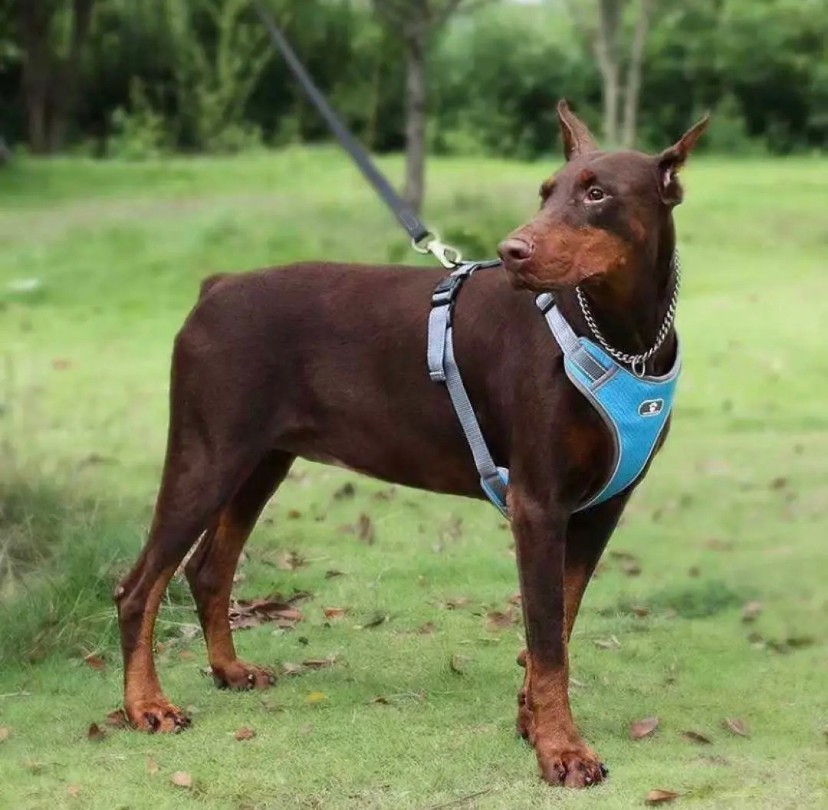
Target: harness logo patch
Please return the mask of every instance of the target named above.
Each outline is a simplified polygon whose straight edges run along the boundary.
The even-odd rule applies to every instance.
[[[658,415],[662,410],[664,406],[664,400],[659,398],[660,399],[646,400],[640,404],[638,411],[639,415],[643,417],[648,417]]]

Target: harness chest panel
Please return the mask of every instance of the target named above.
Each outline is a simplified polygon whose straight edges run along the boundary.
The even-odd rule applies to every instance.
[[[662,377],[645,376],[639,377],[622,366],[591,340],[576,336],[557,308],[541,296],[538,301],[553,334],[564,352],[564,368],[569,379],[587,399],[603,419],[612,437],[615,451],[610,473],[600,490],[579,508],[586,508],[611,498],[636,482],[652,457],[671,413],[681,364],[679,350],[672,369]]]
[[[643,473],[656,450],[672,409],[681,362],[678,349],[672,369],[664,376],[637,376],[618,363],[593,341],[576,335],[556,306],[551,295],[544,294],[537,297],[537,303],[564,355],[564,368],[569,379],[599,414],[607,427],[613,443],[614,453],[608,476],[596,493],[578,507],[581,511],[611,498],[633,485]],[[491,502],[507,517],[506,493],[509,473],[506,468],[496,466],[490,455],[461,378],[453,353],[451,309],[459,287],[481,266],[494,266],[497,262],[483,265],[463,265],[438,286],[432,299],[432,311],[429,319],[428,362],[431,379],[445,382],[481,477],[481,487]]]

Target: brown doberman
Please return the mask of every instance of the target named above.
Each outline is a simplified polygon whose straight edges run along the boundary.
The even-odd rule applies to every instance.
[[[297,457],[340,465],[396,484],[481,499],[478,475],[445,388],[430,381],[425,362],[426,332],[432,292],[444,271],[413,268],[311,263],[208,279],[173,348],[167,455],[149,537],[136,565],[116,590],[125,669],[125,709],[132,724],[141,730],[171,732],[188,725],[188,718],[162,694],[153,659],[153,627],[165,587],[188,552],[201,540],[186,567],[217,684],[238,689],[268,686],[269,671],[237,659],[227,615],[233,577],[241,550],[260,513]],[[585,125],[562,102],[557,106],[567,164],[541,186],[541,210],[499,246],[504,270],[483,271],[466,284],[454,316],[455,349],[464,380],[495,462],[510,469],[508,500],[517,553],[527,646],[518,659],[526,668],[518,709],[517,730],[535,749],[544,780],[578,788],[603,781],[607,770],[580,737],[569,706],[568,642],[584,591],[629,497],[629,490],[583,512],[576,509],[606,478],[612,450],[606,425],[565,376],[561,353],[534,301],[536,292],[553,291],[562,313],[579,334],[589,334],[573,290],[580,284],[608,341],[627,352],[642,352],[653,343],[673,291],[675,238],[672,211],[683,195],[676,175],[708,123],[705,117],[661,155],[600,151]],[[677,347],[674,331],[647,363],[647,372],[659,375],[672,365]]]

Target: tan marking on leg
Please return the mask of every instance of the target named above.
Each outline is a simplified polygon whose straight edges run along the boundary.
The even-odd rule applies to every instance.
[[[605,770],[595,754],[582,740],[573,720],[568,695],[568,668],[566,664],[555,667],[534,663],[530,653],[527,657],[527,672],[528,678],[527,703],[532,715],[532,727],[535,749],[541,774],[547,782],[572,787],[585,787],[601,782],[605,775]]]
[[[209,661],[216,685],[222,688],[241,689],[266,688],[276,680],[273,673],[263,668],[239,660],[234,645],[228,614],[234,576],[240,554],[251,530],[253,521],[241,519],[233,515],[231,506],[222,511],[213,535],[205,539],[200,554],[194,557],[187,575],[196,601],[206,641]]]
[[[153,630],[161,600],[174,570],[170,569],[159,575],[149,592],[144,603],[136,640],[125,664],[124,706],[129,720],[139,729],[150,731],[173,732],[189,725],[189,721],[181,710],[169,703],[161,689],[154,663],[153,642]]]
[[[571,638],[575,622],[590,576],[585,566],[566,567],[564,577],[564,598],[566,629],[567,642]]]

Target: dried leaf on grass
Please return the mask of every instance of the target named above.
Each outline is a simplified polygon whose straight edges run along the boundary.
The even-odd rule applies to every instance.
[[[90,653],[84,657],[84,661],[89,668],[98,671],[103,671],[106,667],[105,661],[99,656],[93,653]]]
[[[334,500],[346,500],[354,497],[356,493],[356,489],[355,484],[349,481],[344,484],[335,491],[333,495]]]
[[[369,545],[373,545],[376,539],[374,526],[370,517],[365,513],[361,513],[357,522],[356,529],[357,537],[362,541]]]
[[[306,701],[311,705],[318,704],[327,700],[327,695],[324,693],[319,691],[315,691],[309,693],[306,697]]]
[[[516,617],[513,610],[510,607],[506,612],[498,611],[492,611],[487,614],[486,621],[486,626],[489,631],[495,632],[511,628],[517,621]]]
[[[653,789],[648,792],[645,798],[645,803],[650,806],[652,806],[671,802],[678,798],[679,794],[672,791],[661,789]]]
[[[281,551],[277,557],[276,566],[279,570],[285,570],[292,571],[307,565],[306,559],[296,551]]]
[[[9,739],[11,735],[11,731],[8,727],[4,726],[0,726],[0,743],[2,743]]]
[[[438,536],[441,541],[457,541],[462,537],[463,531],[462,518],[455,516],[452,516],[438,527]]]
[[[337,656],[330,656],[325,658],[311,659],[307,659],[302,662],[302,666],[307,669],[311,669],[316,670],[333,666],[337,660]]]
[[[248,727],[241,727],[234,733],[234,739],[237,741],[244,741],[252,739],[256,736],[256,732],[252,728]]]
[[[687,730],[682,732],[681,736],[687,740],[697,744],[706,745],[712,744],[712,740],[710,738],[699,732],[691,730]]]
[[[757,617],[761,614],[763,607],[762,603],[756,600],[748,601],[743,607],[742,610],[741,618],[743,622],[748,623],[755,621]]]
[[[460,596],[447,599],[441,606],[449,610],[453,610],[466,605],[469,601],[468,597]]]
[[[342,572],[335,569],[328,569],[325,574],[325,579],[332,579],[346,575]]]
[[[125,728],[129,726],[129,722],[123,709],[116,709],[107,714],[105,722],[108,727],[115,728]]]
[[[285,662],[281,668],[282,674],[288,676],[295,676],[305,674],[306,672],[334,666],[337,660],[336,656],[330,656],[326,658],[312,659],[308,659],[300,663]]]
[[[629,732],[630,736],[633,740],[639,740],[651,735],[655,732],[659,725],[659,717],[647,717],[631,724]]]
[[[191,789],[193,785],[193,781],[192,777],[188,772],[180,771],[176,771],[171,776],[171,783],[176,786],[187,789]]]
[[[355,629],[373,629],[380,626],[389,620],[389,615],[385,613],[377,612],[365,622],[360,625],[355,626]]]
[[[106,734],[105,730],[96,723],[94,722],[89,725],[87,732],[87,740],[98,742],[101,741],[105,738]]]
[[[160,770],[157,761],[152,757],[148,757],[146,761],[146,770],[147,774],[152,776],[157,774]]]
[[[709,549],[715,551],[732,551],[734,547],[734,543],[731,541],[726,541],[716,537],[708,539],[705,543],[705,546]]]
[[[722,723],[723,728],[735,735],[747,738],[750,735],[743,721],[735,718],[725,718]]]
[[[436,630],[436,625],[432,622],[427,622],[422,625],[418,627],[416,633],[424,635],[429,634],[433,634]]]
[[[607,639],[598,639],[594,641],[595,646],[601,649],[612,650],[616,650],[621,648],[620,642],[614,635]]]
[[[241,599],[232,601],[229,611],[230,624],[232,629],[244,629],[259,626],[265,623],[274,623],[279,627],[285,629],[292,629],[302,618],[301,612],[294,605],[310,596],[304,592],[298,592],[286,600],[278,594],[273,594],[267,597],[248,600]]]
[[[451,656],[449,663],[450,670],[455,674],[460,675],[465,675],[465,666],[468,661],[468,658],[456,654]]]
[[[80,795],[81,789],[79,785],[75,784],[71,784],[67,786],[66,791],[68,795],[74,798]]]
[[[621,571],[628,576],[636,576],[640,574],[642,570],[640,560],[633,554],[629,552],[618,550],[612,550],[609,556],[618,561]]]
[[[334,620],[339,619],[345,616],[346,611],[344,608],[332,607],[324,607],[323,610],[325,617],[328,619]]]
[[[339,526],[338,531],[344,534],[355,534],[360,540],[368,545],[373,545],[376,539],[375,531],[373,522],[368,514],[363,512],[359,516],[355,524],[346,524]]]

